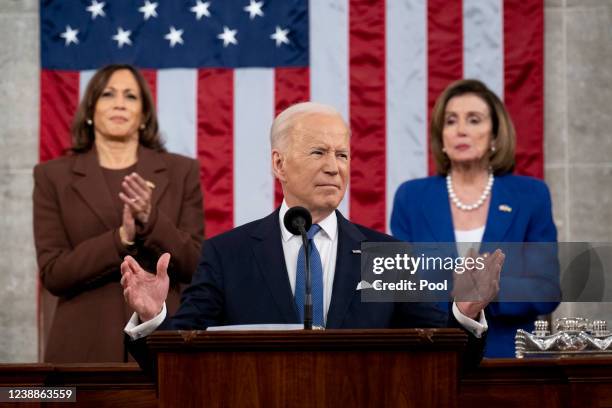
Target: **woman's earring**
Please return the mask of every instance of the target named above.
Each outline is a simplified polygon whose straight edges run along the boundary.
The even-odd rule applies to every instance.
[[[442,152],[446,154],[446,148],[443,147],[442,150]]]
[[[92,126],[93,124],[93,123],[92,119],[88,118],[86,121],[87,125]]]
[[[493,145],[492,144],[490,149],[493,154],[496,150],[495,146]]]
[[[144,130],[146,126],[145,125],[143,122],[140,126],[140,129],[143,130]]]

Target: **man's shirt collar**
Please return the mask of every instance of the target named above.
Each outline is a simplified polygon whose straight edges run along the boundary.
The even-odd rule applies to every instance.
[[[331,240],[334,240],[337,234],[338,226],[337,216],[335,210],[332,213],[318,223],[321,229],[325,236]],[[280,223],[283,242],[288,242],[293,236],[297,237],[287,230],[285,226],[283,221],[285,215],[289,208],[284,198],[280,208],[279,215],[279,219]]]

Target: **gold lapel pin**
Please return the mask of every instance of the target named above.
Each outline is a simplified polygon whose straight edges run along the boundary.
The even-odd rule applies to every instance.
[[[510,213],[511,211],[512,213],[512,208],[509,206],[505,204],[502,204],[497,208],[501,211]]]

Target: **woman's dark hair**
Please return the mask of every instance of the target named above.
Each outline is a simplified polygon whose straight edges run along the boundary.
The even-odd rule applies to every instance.
[[[148,84],[138,69],[128,64],[112,64],[99,69],[91,79],[88,84],[73,121],[71,128],[71,132],[73,143],[70,151],[77,153],[82,153],[92,149],[95,137],[93,125],[88,124],[88,119],[93,119],[96,104],[108,83],[109,79],[116,71],[127,70],[131,72],[139,86],[142,103],[142,113],[144,128],[139,130],[139,143],[144,146],[159,151],[166,151],[159,135],[159,128],[153,99]]]

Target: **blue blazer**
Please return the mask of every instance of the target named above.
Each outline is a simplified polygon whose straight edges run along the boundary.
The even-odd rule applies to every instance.
[[[487,243],[500,242],[557,242],[557,233],[553,221],[550,194],[544,182],[533,178],[513,175],[496,176],[493,186],[490,205],[482,241],[484,247]],[[390,224],[393,235],[400,240],[412,242],[455,242],[454,230],[445,177],[434,176],[403,183],[396,192]],[[559,302],[498,302],[490,304],[486,310],[489,329],[485,351],[485,357],[514,357],[514,337],[517,329],[533,330],[533,323],[537,315],[551,313]],[[541,284],[533,288],[533,281],[505,278],[503,268],[501,287],[512,287],[517,290],[534,292],[533,298],[537,298],[536,291],[543,291]],[[559,299],[558,269],[557,276],[548,277],[542,281],[548,285],[546,299]]]
[[[166,318],[159,330],[203,329],[210,326],[241,324],[284,323],[301,323],[290,285],[282,248],[278,209],[267,217],[244,225],[205,241],[203,245],[200,263],[190,286],[184,290],[179,311],[171,318]],[[460,327],[450,312],[432,303],[402,303],[362,302],[360,292],[356,288],[361,279],[360,254],[352,251],[360,248],[363,241],[385,242],[397,241],[392,237],[349,222],[337,211],[338,221],[338,243],[336,267],[330,305],[327,316],[326,327],[335,329],[429,327]],[[480,361],[484,347],[484,339],[477,339],[468,333],[468,363]],[[150,360],[142,345],[142,339],[129,344],[130,351],[143,368],[149,368]]]

